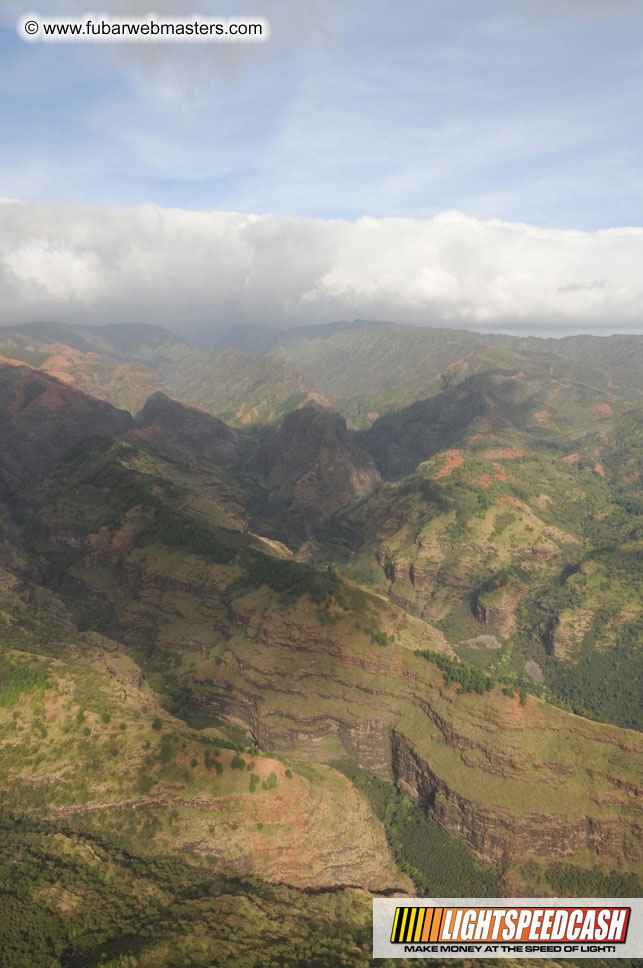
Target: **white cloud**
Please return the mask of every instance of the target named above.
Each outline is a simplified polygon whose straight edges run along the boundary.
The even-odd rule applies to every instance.
[[[163,209],[151,205],[132,209],[92,208],[6,201],[0,207],[0,291],[4,325],[44,318],[75,322],[154,321],[177,329],[224,320],[288,325],[358,317],[539,333],[560,330],[643,331],[641,267],[643,260],[643,228],[615,228],[591,233],[546,229],[494,219],[483,221],[452,210],[426,220],[362,218],[355,222]]]

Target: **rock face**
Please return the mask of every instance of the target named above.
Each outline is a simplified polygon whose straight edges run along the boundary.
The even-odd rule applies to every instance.
[[[247,645],[235,644],[226,652],[215,676],[194,676],[192,701],[203,711],[249,729],[262,746],[325,760],[349,754],[364,768],[403,787],[429,809],[445,828],[461,835],[480,856],[497,863],[522,863],[531,856],[553,860],[588,851],[598,857],[635,860],[640,848],[643,816],[640,788],[624,789],[622,776],[630,774],[642,743],[638,734],[581,720],[528,696],[525,708],[498,688],[485,698],[460,695],[457,686],[445,687],[435,666],[391,647],[368,655],[336,633],[316,631],[309,622],[289,627],[287,617],[277,630],[265,633],[245,608],[235,616],[252,640]]]
[[[198,707],[251,730],[262,745],[324,759],[341,748],[367,770],[396,783],[421,802],[447,830],[460,834],[482,858],[505,864],[522,863],[532,855],[550,861],[587,851],[600,858],[638,859],[643,823],[640,789],[625,791],[619,776],[626,761],[633,765],[634,747],[640,747],[639,735],[587,722],[529,698],[525,709],[496,690],[490,699],[458,696],[457,687],[443,688],[433,677],[436,669],[426,662],[420,669],[392,652],[360,659],[350,647],[333,642],[334,672],[324,677],[330,643],[303,629],[270,641],[272,674],[266,671],[266,660],[249,658],[265,654],[260,639],[253,642],[253,653],[225,657],[217,679],[194,681],[194,697]],[[306,685],[282,670],[300,668],[305,655]],[[598,771],[586,768],[595,755],[603,758],[602,779],[597,785]],[[341,705],[324,695],[333,682],[333,694],[342,693]],[[584,749],[581,766],[571,751],[575,743]],[[576,794],[571,794],[577,769],[584,775]],[[363,686],[355,686],[357,669],[362,669]]]
[[[487,809],[479,803],[457,794],[444,779],[437,776],[426,761],[419,756],[406,737],[397,734],[394,738],[395,748],[396,778],[399,786],[430,810],[445,828],[462,836],[477,853],[488,860],[506,865],[521,861],[529,849],[548,859],[559,859],[588,850],[597,856],[619,856],[621,831],[618,824],[610,821],[603,822],[586,816],[562,819],[535,812],[524,817],[518,816],[509,809]]]
[[[88,396],[84,393],[73,389],[42,373],[25,366],[0,364],[0,488],[11,489],[27,475],[39,472],[52,460],[60,456],[71,447],[93,436],[120,435],[133,427],[133,420],[129,413],[117,409],[108,403]]]
[[[270,491],[270,500],[273,505],[281,505],[300,521],[303,536],[307,525],[318,525],[342,507],[371,492],[380,480],[373,459],[357,445],[347,429],[346,422],[339,414],[315,403],[309,403],[285,417],[279,430],[250,458],[249,467],[263,476]]]
[[[190,456],[202,461],[219,463],[237,455],[242,447],[239,434],[219,419],[200,409],[174,400],[162,392],[156,392],[148,398],[142,410],[137,414],[135,435],[149,444],[166,452]]]

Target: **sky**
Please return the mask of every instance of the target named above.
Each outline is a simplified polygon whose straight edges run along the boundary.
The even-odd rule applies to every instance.
[[[248,3],[178,0],[103,2],[98,7],[112,15],[156,12],[157,17],[257,15],[270,21],[271,37],[265,44],[27,44],[16,31],[16,20],[39,7],[3,0],[0,15],[0,301],[4,323],[40,318],[82,322],[159,321],[174,328],[235,320],[290,325],[356,317],[527,332],[642,331],[643,158],[643,4],[635,0],[253,0]],[[86,13],[86,2],[50,0],[40,8],[48,17]]]

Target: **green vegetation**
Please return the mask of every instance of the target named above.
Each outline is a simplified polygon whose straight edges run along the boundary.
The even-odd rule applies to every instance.
[[[443,673],[446,684],[457,683],[462,693],[470,693],[474,692],[481,695],[493,688],[494,680],[476,667],[453,658],[426,650],[417,650],[415,653],[438,666]]]
[[[368,801],[377,817],[385,826],[387,837],[398,866],[413,880],[418,896],[481,897],[502,896],[501,870],[494,865],[479,860],[461,839],[447,833],[431,817],[426,815],[420,805],[390,784],[362,770],[351,761],[344,760],[333,765],[349,778]]]
[[[143,545],[152,540],[161,540],[165,545],[182,548],[205,557],[216,564],[230,564],[236,553],[221,540],[221,532],[211,527],[206,520],[198,520],[178,507],[166,506],[156,510],[146,526],[138,533],[137,544]]]
[[[464,333],[400,331],[400,346],[387,355],[390,326],[341,328],[327,337],[288,336],[287,344],[315,367],[314,352],[337,364],[331,381],[364,433],[315,442],[295,488],[304,495],[295,511],[251,461],[273,432],[256,428],[304,401],[314,385],[281,360],[194,352],[179,342],[90,334],[106,352],[139,354],[213,410],[229,412],[253,433],[234,434],[229,460],[208,462],[206,428],[197,421],[195,450],[166,417],[119,438],[93,438],[73,448],[0,503],[0,747],[4,800],[12,806],[0,825],[1,950],[12,968],[118,968],[364,966],[370,964],[370,909],[365,894],[318,889],[319,869],[343,884],[342,858],[351,860],[384,827],[395,862],[422,894],[493,896],[517,886],[556,894],[622,896],[642,893],[629,845],[636,835],[634,790],[639,736],[575,718],[529,697],[529,693],[588,717],[641,730],[643,614],[643,425],[638,364],[609,367],[564,348]],[[291,869],[306,893],[224,873],[224,863],[282,879],[278,864],[298,847],[311,800],[322,847],[309,876],[299,856]],[[333,473],[358,438],[390,480],[353,504]],[[340,764],[366,802],[324,763],[353,754],[379,771],[389,759],[391,736],[406,744],[392,764],[400,784],[421,791],[422,804],[353,764]],[[585,847],[559,864],[556,834],[609,830],[598,858]],[[485,862],[435,821],[438,815],[491,856],[519,856],[510,870]],[[361,345],[376,374],[355,373],[346,349]],[[305,503],[345,508],[318,527]],[[382,849],[383,890],[399,877]],[[355,828],[335,821],[357,803]],[[142,441],[156,439],[172,456]]]
[[[229,877],[203,866],[188,865],[177,856],[147,857],[115,848],[86,833],[71,833],[62,825],[15,819],[5,813],[0,820],[0,888],[3,892],[0,920],[3,962],[12,968],[96,968],[111,964],[120,968],[168,968],[189,965],[207,967],[230,965],[240,968],[301,968],[303,964],[319,968],[366,968],[370,963],[371,932],[370,903],[357,892],[343,891],[311,895],[251,878]]]
[[[634,873],[618,871],[606,871],[597,866],[588,869],[563,863],[557,863],[542,867],[535,862],[530,862],[521,868],[521,873],[531,881],[543,879],[552,895],[562,897],[641,897],[643,889],[643,882],[639,876]]]
[[[0,707],[9,708],[15,705],[26,696],[31,696],[35,698],[43,694],[47,684],[47,676],[40,666],[20,665],[14,665],[5,657],[0,655]]]
[[[232,349],[207,352],[189,350],[161,367],[162,381],[172,394],[209,412],[232,426],[243,427],[274,423],[303,404],[311,394],[319,394],[313,381],[286,360],[245,353]]]
[[[302,595],[307,594],[315,604],[321,604],[340,591],[341,585],[340,579],[332,572],[320,572],[313,568],[288,560],[280,560],[257,555],[250,559],[247,574],[247,583],[252,587],[258,588],[262,585],[266,585],[279,594],[283,603],[292,602]]]

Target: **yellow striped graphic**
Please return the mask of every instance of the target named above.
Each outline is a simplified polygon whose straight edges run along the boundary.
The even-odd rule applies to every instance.
[[[438,940],[444,911],[442,908],[405,906],[407,907],[397,907],[394,915],[390,943],[417,943]]]
[[[416,925],[415,932],[413,940],[416,943],[420,941],[423,923],[426,915],[427,909],[425,908],[419,908],[418,911],[418,915]]]
[[[390,943],[395,943],[396,939],[396,933],[398,924],[400,920],[400,914],[403,908],[397,907],[396,910],[392,930],[391,934]]]

